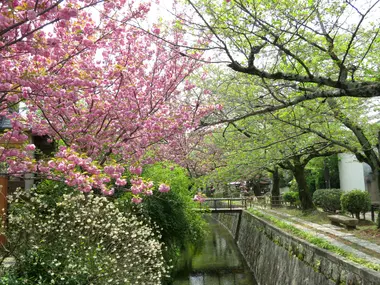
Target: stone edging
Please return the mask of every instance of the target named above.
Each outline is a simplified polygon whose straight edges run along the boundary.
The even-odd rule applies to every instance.
[[[327,251],[296,237],[289,234],[251,213],[244,211],[239,229],[236,228],[238,215],[224,214],[218,214],[217,219],[228,228],[232,235],[236,237],[236,231],[239,231],[237,243],[249,266],[256,276],[259,283],[263,285],[308,284],[312,285],[317,284],[342,284],[353,285],[357,284],[374,285],[380,285],[380,272],[375,271],[345,259],[337,254]],[[263,272],[273,271],[268,275],[263,276]]]

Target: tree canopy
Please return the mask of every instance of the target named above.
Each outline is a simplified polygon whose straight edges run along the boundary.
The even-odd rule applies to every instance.
[[[146,20],[151,4],[143,1],[47,0],[2,1],[0,8],[0,115],[10,120],[12,127],[1,135],[0,160],[8,165],[8,174],[38,173],[53,179],[63,179],[71,186],[77,186],[83,191],[89,191],[93,188],[101,189],[105,193],[112,193],[111,185],[123,186],[127,183],[123,174],[129,165],[136,175],[140,166],[154,159],[156,150],[169,151],[176,148],[175,135],[187,132],[196,126],[201,116],[211,110],[207,107],[198,105],[199,98],[190,98],[187,93],[196,86],[186,78],[200,67],[200,54],[194,58],[183,57],[177,49],[159,40],[156,36],[160,34],[179,44],[184,43],[183,34],[175,29],[163,31],[151,23],[151,34],[131,26],[132,21]],[[29,140],[29,134],[47,137],[50,142],[56,141],[58,148],[53,158],[37,161],[29,154],[36,148]],[[23,111],[14,113],[15,108]]]
[[[223,124],[234,133],[231,142],[237,156],[238,148],[246,154],[245,161],[258,159],[247,152],[247,143],[251,150],[265,149],[266,161],[262,160],[262,166],[271,165],[270,152],[278,153],[271,156],[283,167],[292,168],[297,164],[306,165],[313,157],[323,155],[322,149],[329,150],[325,153],[346,151],[354,153],[358,160],[369,164],[375,176],[379,176],[378,135],[378,124],[371,114],[376,114],[380,87],[378,78],[379,20],[376,16],[380,10],[379,1],[274,1],[247,0],[219,1],[187,0],[187,8],[194,13],[178,14],[178,20],[191,36],[203,37],[205,45],[201,46],[197,43],[180,46],[188,57],[192,57],[190,50],[208,50],[211,62],[225,65],[211,71],[214,80],[210,88],[218,103],[222,104],[223,108],[202,120],[202,126],[207,127]],[[269,126],[268,133],[259,132],[263,125]],[[289,165],[290,160],[296,164]]]

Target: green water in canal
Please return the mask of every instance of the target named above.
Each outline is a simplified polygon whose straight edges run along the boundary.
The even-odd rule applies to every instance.
[[[255,285],[257,284],[253,276],[238,249],[232,237],[224,227],[210,217],[206,217],[209,223],[210,229],[209,233],[206,238],[202,250],[193,256],[187,256],[182,260],[181,267],[175,277],[174,285]]]

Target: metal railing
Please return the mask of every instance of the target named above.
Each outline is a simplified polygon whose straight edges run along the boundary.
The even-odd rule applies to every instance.
[[[220,211],[237,211],[245,209],[256,206],[264,208],[270,207],[271,208],[281,207],[288,206],[293,206],[285,201],[282,196],[272,196],[268,195],[266,196],[249,196],[238,198],[204,198],[200,204],[199,202],[199,209],[203,210]]]
[[[247,202],[245,198],[205,198],[201,204],[200,202],[200,208],[207,208],[210,210],[215,210],[213,211],[222,210],[239,210],[246,209],[247,207]]]

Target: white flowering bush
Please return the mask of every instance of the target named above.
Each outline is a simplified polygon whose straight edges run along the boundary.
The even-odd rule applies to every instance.
[[[26,198],[25,192],[17,191],[9,200],[11,204],[6,235],[8,239],[8,250],[16,259],[16,265],[1,279],[0,284],[102,284],[160,284],[162,277],[166,274],[167,270],[162,256],[163,248],[155,231],[133,215],[121,212],[114,203],[102,197],[91,194],[74,193],[64,194],[56,204],[52,207],[51,198],[32,190]]]

